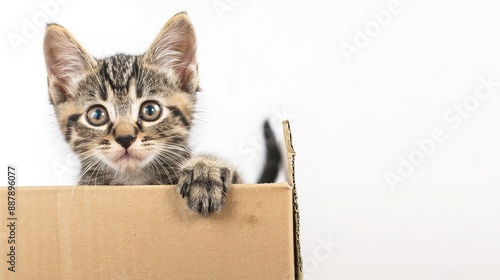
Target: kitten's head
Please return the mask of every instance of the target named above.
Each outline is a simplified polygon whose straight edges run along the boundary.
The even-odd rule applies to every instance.
[[[54,106],[58,121],[66,140],[79,156],[83,164],[82,169],[100,164],[105,166],[119,174],[137,173],[147,166],[160,162],[175,166],[188,154],[185,146],[192,121],[192,117],[198,84],[196,57],[196,41],[193,27],[186,13],[179,13],[167,22],[145,54],[137,56],[119,54],[102,59],[93,58],[78,41],[62,26],[52,24],[47,26],[44,44],[44,51],[47,70],[50,101]]]

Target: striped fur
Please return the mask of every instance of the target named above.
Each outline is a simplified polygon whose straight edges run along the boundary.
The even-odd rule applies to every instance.
[[[229,164],[212,156],[192,156],[187,144],[199,84],[196,60],[196,43],[193,26],[185,13],[180,13],[168,21],[145,54],[137,56],[120,54],[101,59],[94,58],[85,49],[64,27],[54,24],[48,25],[45,36],[44,49],[48,78],[49,98],[54,107],[61,130],[73,151],[79,156],[81,163],[81,175],[77,184],[117,185],[128,184],[178,184],[178,189],[193,210],[206,214],[217,211],[222,208],[229,185],[239,181],[239,176]],[[148,102],[158,105],[162,109],[158,119],[148,120],[144,115],[158,110],[146,111]],[[103,125],[95,125],[97,121],[104,121]]]

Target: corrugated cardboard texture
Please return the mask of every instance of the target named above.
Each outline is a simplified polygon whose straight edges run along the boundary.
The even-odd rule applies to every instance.
[[[293,191],[293,218],[294,236],[295,258],[295,277],[297,280],[301,280],[304,278],[303,271],[303,265],[301,252],[300,237],[300,220],[298,200],[298,194],[296,186],[295,169],[295,157],[296,153],[293,147],[292,135],[291,132],[289,120],[285,120],[282,122],[285,141],[287,156],[288,173],[289,183],[292,187]]]
[[[206,217],[191,211],[173,186],[116,186],[42,187],[18,187],[16,194],[17,209],[16,234],[16,272],[8,272],[8,251],[7,188],[0,188],[0,217],[4,225],[0,230],[0,279],[291,279],[295,278],[294,263],[294,242],[292,189],[287,183],[257,185],[236,185],[231,188],[224,209],[219,213]]]

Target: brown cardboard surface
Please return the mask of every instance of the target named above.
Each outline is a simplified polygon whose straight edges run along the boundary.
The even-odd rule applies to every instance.
[[[0,279],[294,279],[294,240],[292,202],[292,188],[286,183],[255,185],[236,185],[231,188],[225,207],[221,212],[211,216],[203,216],[189,210],[185,202],[172,186],[94,186],[62,187],[18,187],[16,194],[16,272],[8,271],[8,237],[7,188],[0,188],[1,219],[4,225],[0,231],[1,255]]]

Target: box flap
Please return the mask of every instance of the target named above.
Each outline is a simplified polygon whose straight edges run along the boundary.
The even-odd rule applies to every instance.
[[[298,196],[296,187],[295,172],[295,151],[293,147],[291,130],[290,129],[290,124],[288,120],[284,120],[282,123],[283,127],[288,163],[288,173],[289,183],[292,187],[293,191],[293,203],[294,233],[295,259],[295,267],[296,279],[301,280],[303,279],[303,266],[301,253],[300,240],[300,219],[298,203]]]

